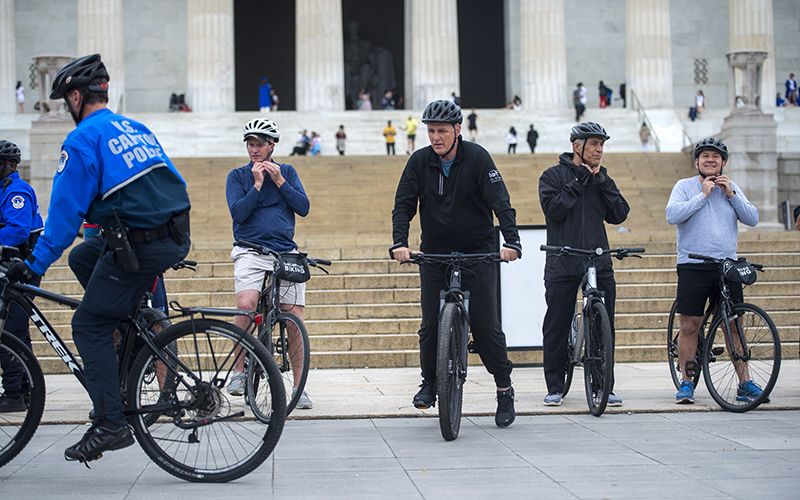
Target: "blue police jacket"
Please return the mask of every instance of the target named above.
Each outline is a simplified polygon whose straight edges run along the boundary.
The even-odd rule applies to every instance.
[[[3,180],[2,192],[0,196],[0,223],[5,224],[0,230],[0,245],[7,246],[18,246],[28,241],[30,233],[43,228],[43,221],[39,212],[38,201],[33,188],[26,182],[20,178],[18,172],[13,172]]]
[[[29,267],[40,276],[74,240],[84,219],[105,228],[117,226],[116,217],[128,228],[156,228],[169,221],[171,217],[189,209],[190,205],[185,183],[167,156],[153,133],[142,124],[106,109],[99,109],[83,119],[64,141],[61,156],[53,184],[47,223],[32,255],[27,259]]]

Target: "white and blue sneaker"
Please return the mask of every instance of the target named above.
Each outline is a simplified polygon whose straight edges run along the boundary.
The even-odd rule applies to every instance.
[[[695,404],[694,393],[694,383],[690,381],[682,381],[680,388],[676,396],[675,404]]]

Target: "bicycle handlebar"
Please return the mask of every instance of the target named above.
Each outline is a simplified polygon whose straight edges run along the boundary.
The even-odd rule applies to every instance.
[[[197,262],[192,260],[181,260],[170,267],[176,271],[182,269],[189,269],[193,271],[196,271]]]
[[[251,249],[262,255],[270,255],[277,258],[281,255],[279,253],[264,246],[248,242],[244,240],[238,240],[233,244],[243,247]],[[326,270],[318,266],[322,265],[328,266],[332,265],[332,261],[325,259],[308,257],[306,252],[299,252],[308,262],[309,266],[316,267],[324,271]]]
[[[563,255],[586,256],[594,258],[607,254],[610,254],[614,257],[620,260],[626,257],[636,257],[641,258],[641,256],[636,254],[645,252],[645,248],[643,247],[606,249],[598,248],[591,250],[574,248],[567,246],[560,246],[540,245],[540,251],[554,252]]]
[[[414,253],[409,260],[400,262],[400,264],[412,263],[420,265],[427,263],[448,263],[469,261],[476,262],[482,261],[501,262],[508,262],[500,258],[501,254],[496,252],[479,254],[467,254],[456,252],[449,254],[436,254]]]
[[[690,259],[701,260],[706,263],[713,264],[720,264],[726,260],[704,255],[691,253],[687,255]],[[754,263],[748,262],[749,265],[755,269],[763,272],[763,265]],[[742,256],[739,260],[745,260]]]

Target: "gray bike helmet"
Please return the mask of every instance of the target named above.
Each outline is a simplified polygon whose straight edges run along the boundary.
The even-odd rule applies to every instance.
[[[728,157],[728,151],[726,145],[721,141],[717,139],[713,138],[708,138],[702,140],[698,142],[694,150],[694,158],[696,161],[701,152],[707,150],[714,150],[720,153],[722,157],[723,161],[727,161]]]
[[[60,69],[53,81],[50,99],[61,99],[70,89],[84,87],[93,92],[108,92],[108,84],[90,84],[95,79],[100,77],[111,80],[105,66],[102,62],[100,54],[94,54],[76,59],[67,64]]]
[[[271,138],[273,142],[278,143],[280,138],[280,134],[277,125],[272,120],[266,119],[253,119],[245,124],[243,131],[244,141],[246,141],[248,136],[252,135],[256,135],[261,142],[266,142],[267,137]]]
[[[426,124],[430,122],[440,122],[454,124],[461,124],[463,120],[463,116],[460,107],[454,103],[448,100],[438,100],[430,103],[424,111],[421,121]]]
[[[599,137],[605,140],[609,140],[610,137],[602,126],[593,122],[585,122],[575,125],[572,129],[570,135],[570,144],[577,140],[584,139],[591,137]]]
[[[18,146],[11,142],[4,140],[0,140],[0,160],[2,160],[16,164],[19,164],[21,157],[21,152]]]

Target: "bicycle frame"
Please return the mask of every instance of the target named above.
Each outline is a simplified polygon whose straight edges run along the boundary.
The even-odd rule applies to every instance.
[[[454,267],[450,272],[450,278],[447,290],[440,290],[440,301],[439,314],[440,316],[449,296],[451,302],[455,303],[461,312],[462,318],[462,329],[463,335],[460,336],[458,345],[460,364],[461,366],[457,367],[459,379],[465,380],[467,371],[469,344],[469,308],[470,292],[462,289],[462,272],[458,261],[453,263]]]
[[[40,297],[69,307],[74,310],[80,305],[80,301],[24,283],[6,282],[2,295],[6,296],[5,300],[0,300],[0,331],[5,326],[10,302],[18,304],[31,319],[54,350],[86,390],[86,381],[82,365],[41,312],[29,296]],[[139,352],[134,350],[134,344],[137,338],[142,339],[145,345],[142,349],[148,348],[176,379],[178,383],[184,385],[197,399],[202,400],[206,394],[197,394],[191,384],[187,383],[183,375],[174,368],[173,364],[180,367],[194,377],[194,374],[177,355],[167,351],[169,359],[154,344],[151,337],[145,333],[144,324],[134,319],[139,316],[141,309],[139,304],[131,318],[121,321],[120,325],[130,327],[119,350],[122,354],[118,364],[121,384],[133,358]],[[221,316],[231,316],[252,313],[244,311],[210,308],[182,308],[174,301],[170,304],[181,313],[167,318],[193,317],[194,314]],[[161,403],[134,410],[129,408],[125,408],[125,415],[148,414],[157,411],[171,410],[173,403]],[[159,320],[146,323],[148,329]],[[193,426],[197,424],[179,424],[180,427]],[[179,406],[186,404],[182,402],[175,402]]]
[[[582,280],[582,298],[581,319],[579,324],[577,325],[574,346],[574,350],[571,362],[576,365],[580,363],[582,350],[587,333],[588,323],[583,320],[587,315],[593,301],[599,300],[604,303],[604,298],[603,293],[597,288],[597,278],[596,267],[592,260]]]

